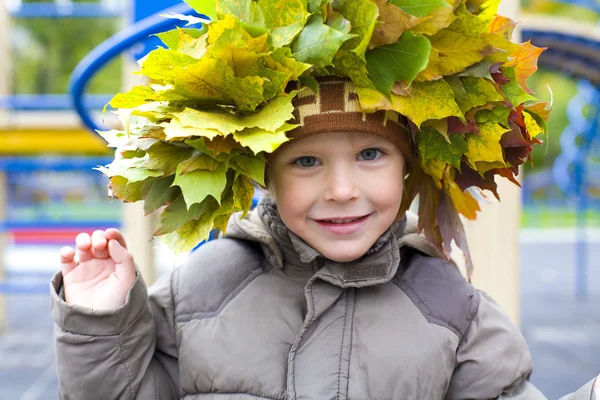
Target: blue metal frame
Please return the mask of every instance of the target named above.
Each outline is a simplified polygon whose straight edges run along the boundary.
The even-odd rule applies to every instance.
[[[43,2],[39,3],[26,3],[22,4],[17,8],[13,10],[9,9],[9,15],[15,18],[25,19],[34,18],[117,18],[122,16],[122,10],[113,10],[108,8],[100,3],[72,3],[67,6],[60,5],[52,2]]]
[[[93,75],[112,59],[135,44],[147,39],[150,35],[172,29],[178,26],[185,25],[184,21],[168,18],[155,14],[125,29],[101,44],[86,56],[76,67],[70,79],[69,86],[74,107],[84,124],[93,131],[106,130],[102,125],[96,123],[83,103],[83,95],[89,81]],[[200,16],[184,2],[163,11],[165,13],[171,13]]]
[[[68,94],[18,94],[20,95],[0,96],[0,109],[7,109],[19,111],[34,111],[41,110],[45,111],[72,110],[73,108],[72,97]],[[86,108],[93,109],[102,109],[111,99],[113,95],[105,94],[86,94],[82,100]]]
[[[48,171],[61,171],[59,172],[90,170],[95,167],[102,165],[106,165],[112,162],[113,158],[105,157],[48,157],[0,157],[0,171],[5,172],[30,172],[43,170]]]

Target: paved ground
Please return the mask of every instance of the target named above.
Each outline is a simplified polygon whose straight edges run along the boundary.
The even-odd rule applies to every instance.
[[[534,365],[533,382],[552,400],[578,388],[600,372],[600,286],[600,242],[590,244],[589,260],[591,269],[589,277],[590,293],[588,300],[574,300],[574,248],[572,244],[551,243],[541,244],[529,241],[521,245],[522,273],[522,330],[533,354]],[[9,333],[0,336],[0,400],[55,400],[58,383],[55,373],[52,343],[52,325],[50,320],[48,300],[46,294],[30,295],[13,295],[7,296],[9,315]],[[44,285],[49,275],[42,273],[37,277]],[[19,280],[19,276],[13,275],[12,279]]]

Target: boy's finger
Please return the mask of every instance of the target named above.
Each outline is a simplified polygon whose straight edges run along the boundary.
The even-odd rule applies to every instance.
[[[81,263],[93,259],[94,255],[91,248],[91,236],[87,233],[81,233],[77,235],[75,242],[76,242],[76,249],[77,257]]]
[[[109,258],[108,243],[106,236],[104,231],[100,230],[97,230],[92,233],[91,239],[92,243],[92,251],[96,259],[105,259]]]
[[[130,284],[135,280],[135,266],[132,254],[123,247],[120,244],[117,240],[113,239],[108,242],[108,248],[110,253],[110,257],[115,261],[115,272],[118,278],[123,282]]]
[[[122,234],[118,229],[112,228],[110,228],[105,231],[105,233],[107,240],[113,239],[118,241],[120,245],[126,249],[127,249],[127,245],[125,239]]]
[[[63,277],[75,268],[77,264],[75,258],[75,252],[70,246],[66,246],[60,249],[60,264],[61,270]]]

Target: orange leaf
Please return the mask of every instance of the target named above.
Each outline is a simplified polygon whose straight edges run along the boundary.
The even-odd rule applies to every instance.
[[[515,67],[516,78],[522,89],[531,94],[532,90],[528,88],[526,83],[529,77],[538,69],[537,62],[540,55],[546,48],[540,48],[533,45],[528,41],[520,46],[520,48],[513,56],[514,58],[506,63],[504,67]]]
[[[496,15],[490,24],[489,29],[489,33],[501,34],[505,34],[509,37],[512,36],[512,33],[516,25],[516,22],[504,16]]]

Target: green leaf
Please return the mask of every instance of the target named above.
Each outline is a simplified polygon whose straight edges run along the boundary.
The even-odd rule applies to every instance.
[[[173,50],[177,50],[179,46],[180,38],[180,32],[183,32],[188,35],[192,37],[197,39],[207,32],[207,26],[205,25],[202,29],[190,28],[179,28],[155,34],[167,47]]]
[[[176,176],[172,186],[180,186],[186,204],[188,209],[195,203],[201,203],[207,196],[211,196],[216,199],[219,204],[227,181],[226,176],[227,168],[223,163],[215,171],[203,170],[195,170],[189,173],[183,174],[181,165],[178,166]]]
[[[282,127],[287,121],[293,117],[293,111],[292,98],[297,94],[297,90],[288,95],[277,97],[264,106],[262,109],[254,114],[242,118],[228,113],[216,111],[212,112],[208,112],[187,108],[184,111],[173,114],[181,123],[185,127],[191,127],[201,129],[213,129],[218,131],[225,135],[248,128],[257,127],[272,132],[276,131]]]
[[[215,4],[216,2],[213,0],[183,0],[198,13],[206,16],[213,20],[217,19],[217,16]]]
[[[176,77],[180,74],[184,67],[199,62],[196,58],[190,56],[173,50],[165,49],[159,46],[159,48],[149,53],[141,63],[141,74],[151,79],[158,80],[168,83],[173,83]]]
[[[320,67],[325,67],[331,65],[334,56],[345,41],[353,37],[352,35],[345,34],[323,23],[321,18],[317,16],[312,16],[298,37],[293,43],[291,48],[295,59],[299,61],[316,65]]]
[[[233,70],[225,60],[208,57],[204,57],[178,73],[174,83],[175,91],[179,94],[197,102],[197,103],[235,105],[242,111],[253,111],[263,100],[263,78],[256,76],[249,76],[242,78],[236,77]]]
[[[217,0],[216,3],[216,13],[218,18],[222,19],[228,14],[235,16],[241,20],[250,23],[252,22],[253,14],[252,0]]]
[[[190,147],[186,147],[171,145],[162,142],[158,142],[148,150],[148,156],[145,161],[141,164],[141,167],[163,172],[163,176],[171,175],[175,173],[180,163],[188,158],[192,155],[194,150]]]
[[[367,68],[369,76],[378,90],[389,96],[394,83],[399,81],[406,86],[410,85],[418,73],[426,68],[428,63],[431,46],[428,39],[422,36],[418,36],[407,31],[402,35],[397,43],[378,47],[374,49],[370,50],[366,53]]]
[[[350,33],[357,36],[344,44],[344,48],[354,51],[359,57],[363,58],[369,44],[379,15],[379,10],[376,4],[370,0],[334,0],[331,4],[334,11],[339,13],[350,22],[352,29]]]
[[[152,170],[147,168],[143,168],[142,165],[145,161],[145,159],[138,158],[130,159],[125,158],[121,159],[117,158],[110,164],[104,167],[102,166],[95,168],[93,168],[100,171],[108,177],[113,177],[118,175],[126,178],[130,182],[139,182],[151,177],[157,177],[163,175],[162,171]]]
[[[233,136],[237,142],[238,142],[243,146],[250,148],[255,155],[263,151],[269,153],[273,152],[282,144],[289,140],[286,135],[286,132],[296,127],[298,125],[285,124],[274,132],[258,128],[248,128],[238,132],[234,132]]]
[[[130,182],[123,176],[116,175],[110,178],[109,188],[112,194],[111,197],[115,197],[125,202],[130,203],[136,202],[144,199],[144,194],[142,189],[146,181]],[[154,180],[154,178],[149,178],[146,180]]]
[[[184,223],[165,235],[161,240],[167,245],[177,254],[183,253],[192,249],[202,241],[207,239],[214,225],[214,219],[219,209],[219,204],[213,198],[209,197],[203,203],[194,205],[196,209],[194,212],[195,218]],[[179,216],[185,217],[190,215],[179,210]],[[166,220],[161,222],[167,223],[171,221]],[[169,215],[166,210],[163,214]]]
[[[457,101],[462,111],[466,112],[473,108],[495,102],[502,102],[506,99],[498,92],[493,84],[484,78],[468,77],[459,78],[462,83],[466,96],[465,101]]]
[[[515,108],[524,102],[532,100],[536,100],[537,99],[523,90],[523,89],[516,79],[515,67],[502,67],[501,72],[510,80],[502,85],[501,89],[504,94]]]
[[[507,107],[501,106],[497,106],[490,110],[483,110],[477,111],[475,115],[475,119],[477,123],[481,123],[492,122],[500,124],[507,128],[509,127],[508,123],[508,119],[512,109]]]
[[[254,187],[249,177],[240,174],[236,178],[232,189],[234,193],[234,209],[242,210],[243,214],[242,217],[246,215],[250,209],[254,192]]]
[[[160,215],[159,222],[157,229],[154,233],[154,235],[163,235],[175,231],[185,224],[192,220],[196,219],[208,212],[213,212],[219,207],[219,203],[212,197],[207,197],[203,202],[194,204],[188,209],[181,191],[178,196],[170,203]]]
[[[148,86],[134,86],[131,90],[125,93],[120,93],[114,96],[109,103],[110,106],[114,108],[128,109],[132,109],[151,102],[164,101],[185,101],[186,97],[177,94],[170,91],[156,91]]]
[[[142,190],[144,198],[144,210],[146,215],[147,215],[155,211],[161,207],[173,201],[181,193],[179,189],[175,187],[171,187],[174,179],[174,175],[156,179],[148,179],[142,183],[144,183]]]
[[[205,170],[215,172],[222,163],[218,161],[212,157],[202,153],[201,151],[194,150],[193,155],[181,163],[180,174],[186,174],[198,170]]]
[[[400,8],[405,12],[420,18],[424,17],[433,12],[441,8],[448,7],[450,6],[442,0],[429,0],[425,1],[419,0],[389,0],[389,3],[394,5]]]
[[[427,82],[414,82],[408,89],[408,94],[403,96],[392,94],[392,105],[395,110],[408,118],[419,127],[426,119],[442,119],[446,117],[453,116],[459,117],[464,122],[466,122],[463,114],[455,100],[453,91],[447,83],[443,80]]]
[[[298,35],[305,25],[309,14],[306,8],[306,0],[258,0],[258,8],[262,11],[262,15],[264,19],[264,26],[270,30],[274,47],[282,47],[289,44]]]
[[[416,134],[416,142],[423,160],[432,159],[439,159],[451,165],[460,171],[460,164],[462,155],[467,152],[467,145],[463,137],[457,134],[450,135],[450,144],[444,137],[444,136],[432,128],[424,127]]]
[[[259,158],[255,156],[243,155],[244,154],[233,157],[231,160],[231,167],[237,171],[247,176],[259,184],[263,186],[265,185],[264,179],[265,173],[266,164],[265,160]]]

